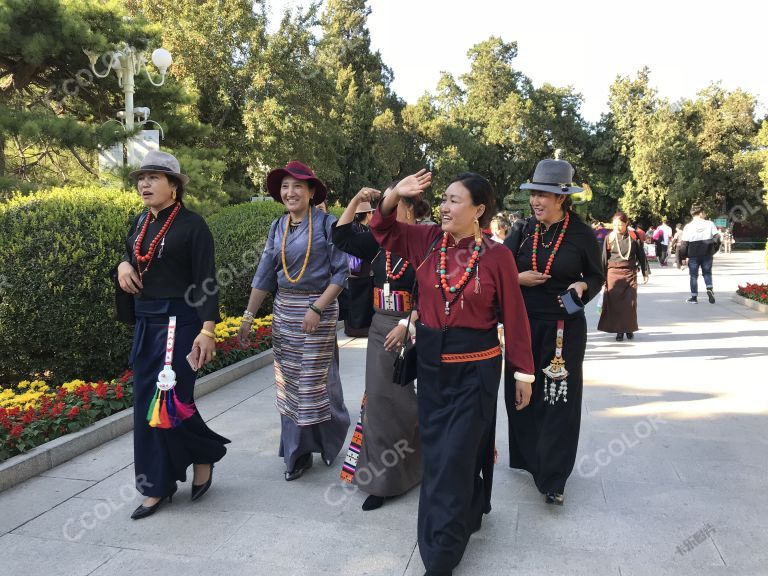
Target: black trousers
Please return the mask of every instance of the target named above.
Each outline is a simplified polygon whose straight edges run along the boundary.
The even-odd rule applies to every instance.
[[[460,562],[471,534],[480,528],[483,514],[490,512],[495,434],[496,406],[502,363],[501,356],[485,360],[446,364],[441,363],[441,354],[478,352],[498,345],[497,328],[485,331],[454,327],[445,331],[430,329],[417,322],[418,386],[418,413],[421,436],[423,468],[418,517],[418,543],[421,556],[427,570],[450,571]]]
[[[169,316],[176,315],[177,321],[172,365],[177,381],[174,391],[183,403],[193,403],[196,374],[185,359],[202,325],[195,311],[182,301],[174,300],[143,301],[136,299],[136,323],[131,360],[134,372],[134,459],[137,490],[146,497],[163,497],[173,490],[177,481],[186,481],[186,468],[192,463],[203,464],[218,462],[225,454],[228,440],[208,428],[198,411],[174,428],[166,429],[149,427],[147,412],[156,389],[157,377],[164,365]]]
[[[544,375],[541,370],[549,365],[555,353],[556,320],[544,320],[529,318],[536,377],[530,404],[520,412],[515,409],[515,383],[513,374],[505,373],[505,399],[509,423],[510,467],[527,470],[533,475],[536,486],[542,494],[549,492],[563,493],[566,482],[574,467],[579,437],[583,384],[582,368],[586,345],[586,321],[583,315],[565,320],[563,355],[566,369],[569,373],[567,401],[558,400],[553,406],[544,400]]]

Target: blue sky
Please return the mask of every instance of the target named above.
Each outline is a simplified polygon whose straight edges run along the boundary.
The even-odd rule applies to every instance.
[[[617,75],[632,76],[646,64],[651,70],[651,85],[658,89],[660,95],[674,101],[683,97],[691,98],[712,82],[719,82],[728,90],[740,88],[758,96],[763,104],[768,103],[767,51],[764,31],[768,17],[768,4],[738,0],[729,1],[649,0],[630,2],[594,0],[577,2],[561,0],[537,1],[369,0],[372,11],[368,21],[373,48],[380,51],[386,64],[395,71],[394,90],[408,102],[413,102],[426,91],[434,91],[441,71],[449,71],[457,77],[468,70],[467,49],[494,34],[507,41],[517,41],[519,54],[514,64],[538,86],[544,83],[573,87],[584,96],[583,117],[595,122],[606,109],[609,87]],[[276,20],[284,7],[308,4],[297,0],[271,0]]]

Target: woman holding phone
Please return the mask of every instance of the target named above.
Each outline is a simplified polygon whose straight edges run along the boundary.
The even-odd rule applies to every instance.
[[[134,462],[137,488],[146,500],[132,513],[133,520],[153,515],[166,497],[170,501],[177,488],[176,481],[185,481],[187,469],[191,463],[194,471],[191,500],[199,499],[211,486],[213,465],[225,455],[228,440],[209,429],[194,405],[194,389],[196,371],[215,356],[215,324],[219,317],[214,260],[213,238],[203,218],[185,208],[181,200],[189,177],[181,173],[177,158],[165,152],[150,151],[144,159],[141,167],[130,174],[147,209],[136,218],[125,245],[125,255],[117,270],[118,283],[123,291],[134,296],[136,324],[130,362],[134,371]]]
[[[509,424],[510,466],[529,471],[548,504],[563,504],[565,484],[575,462],[580,425],[582,389],[582,367],[586,345],[586,322],[582,306],[600,291],[604,278],[599,247],[593,230],[572,211],[570,195],[583,189],[571,185],[574,170],[568,162],[561,160],[543,160],[538,163],[531,182],[523,184],[519,188],[530,190],[530,205],[534,216],[517,223],[504,243],[515,255],[521,288],[530,324],[536,376],[531,403],[521,411],[514,404],[514,380],[506,373],[505,389]]]

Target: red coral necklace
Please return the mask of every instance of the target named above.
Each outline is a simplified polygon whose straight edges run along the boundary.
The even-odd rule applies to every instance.
[[[181,204],[177,201],[174,207],[168,218],[159,231],[150,243],[146,254],[141,255],[141,247],[151,219],[151,214],[148,214],[134,244],[134,254],[140,279],[150,267],[159,243],[165,236],[181,208]]]
[[[390,250],[385,252],[386,258],[385,264],[386,278],[394,281],[399,280],[403,275],[409,266],[409,262],[404,260],[399,272],[397,274],[393,274],[393,269],[391,265],[391,254]],[[395,267],[398,265],[396,263]]]
[[[562,228],[558,236],[553,249],[549,257],[543,274],[549,275],[555,256],[558,251],[569,224],[570,217],[570,213],[566,211],[566,213]],[[538,272],[537,251],[541,235],[541,224],[539,221],[536,225],[533,239],[532,252],[532,269],[534,272]],[[542,237],[541,243],[544,247],[548,247],[548,245],[544,245]]]

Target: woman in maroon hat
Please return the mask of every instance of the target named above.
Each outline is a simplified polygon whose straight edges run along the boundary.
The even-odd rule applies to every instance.
[[[326,199],[327,188],[308,166],[293,160],[283,168],[274,169],[267,175],[267,188],[272,197],[286,206],[287,214],[272,222],[264,250],[252,283],[252,291],[241,323],[240,336],[243,340],[251,330],[254,317],[267,294],[275,292],[273,315],[273,345],[278,409],[281,415],[281,437],[279,453],[286,463],[285,480],[290,481],[298,478],[312,466],[314,451],[319,453],[329,467],[342,448],[350,423],[349,415],[344,403],[337,359],[334,354],[338,308],[337,297],[343,288],[348,272],[347,256],[333,245],[330,230],[336,218],[314,207]]]

